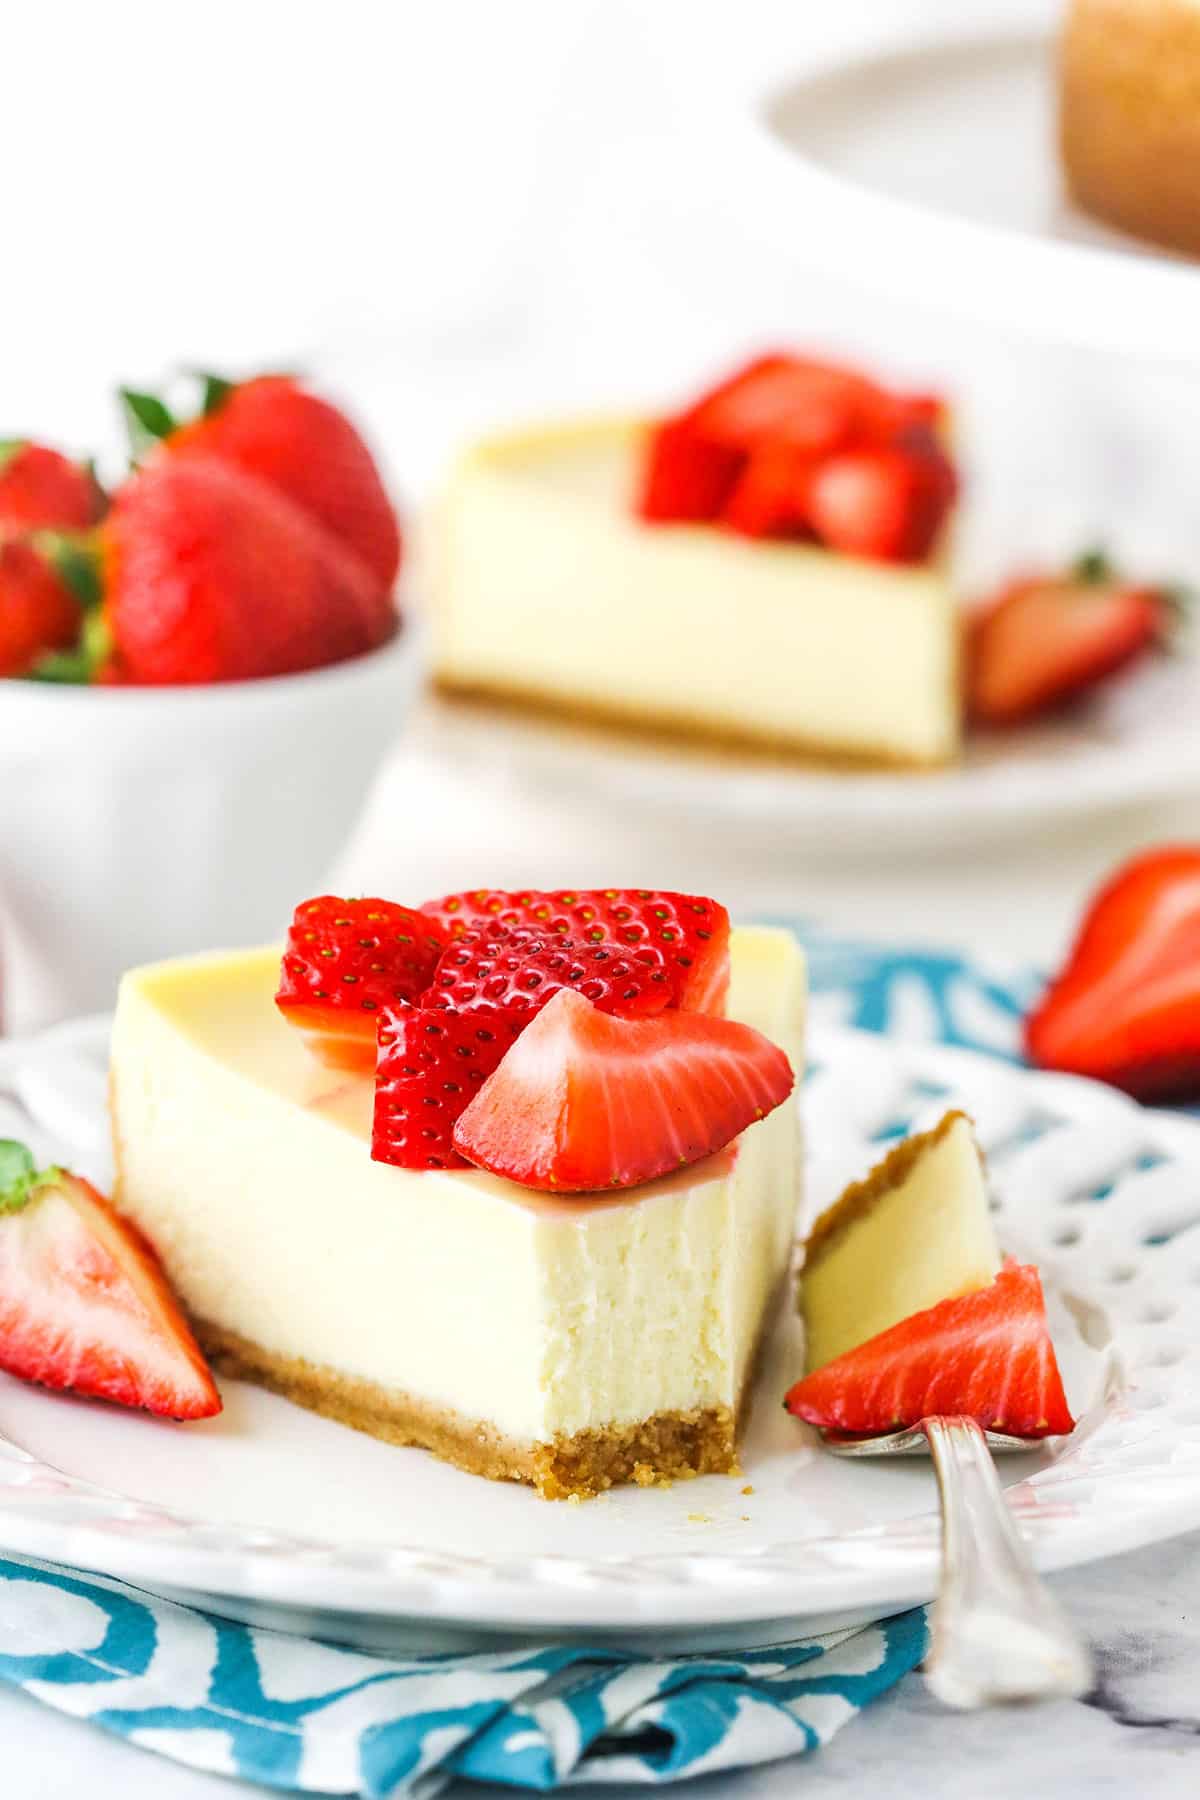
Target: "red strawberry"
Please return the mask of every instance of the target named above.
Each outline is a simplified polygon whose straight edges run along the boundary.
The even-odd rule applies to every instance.
[[[1145,853],[1124,864],[1090,902],[1064,970],[1057,976],[1024,1026],[1028,1059],[1042,1067],[1090,1076],[1110,1083],[1143,1100],[1189,1100],[1200,1097],[1200,846],[1169,846]]]
[[[1064,703],[1141,657],[1163,634],[1168,604],[1162,590],[1135,586],[1113,577],[1101,559],[1087,557],[1066,576],[1035,576],[1012,582],[975,618],[969,633],[967,667],[968,710],[976,722],[993,725],[1010,725]]]
[[[119,492],[103,531],[106,605],[119,671],[127,681],[154,684],[183,684],[262,677],[316,668],[360,654],[383,643],[395,625],[391,605],[359,559],[276,489],[214,457],[180,453],[156,460],[131,478]]]
[[[636,507],[638,516],[650,523],[702,523],[717,519],[738,481],[745,459],[739,450],[706,441],[697,435],[689,417],[666,420],[652,428],[648,438]]]
[[[379,1057],[376,1079],[372,1159],[415,1170],[463,1167],[465,1162],[455,1149],[452,1136],[455,1122],[495,1069],[529,1019],[526,1013],[505,1013],[482,1005],[465,1012],[420,1007],[395,1009],[384,1016],[379,1028]]]
[[[461,1011],[481,1005],[531,1017],[559,990],[570,986],[603,1011],[628,1017],[652,1015],[671,1005],[673,994],[672,970],[662,947],[648,946],[626,952],[607,943],[581,943],[558,932],[524,926],[509,926],[490,919],[474,924],[455,937],[442,954],[424,1003]]]
[[[23,1379],[179,1419],[204,1419],[222,1410],[216,1386],[150,1244],[87,1182],[56,1167],[36,1172],[32,1156],[22,1144],[0,1141],[0,1367]]]
[[[287,1021],[306,1033],[310,1048],[328,1066],[369,1072],[375,1069],[377,1028],[384,1013],[399,1004],[416,1002],[430,984],[447,938],[428,916],[388,901],[320,896],[302,902],[296,909],[286,941],[276,1002]]]
[[[972,1417],[983,1427],[1028,1439],[1068,1433],[1073,1426],[1046,1321],[1041,1282],[1036,1268],[1007,1262],[991,1286],[945,1300],[896,1324],[795,1383],[784,1401],[791,1413],[822,1429],[855,1434],[877,1434],[912,1425],[933,1414]]]
[[[673,991],[670,1004],[690,1011],[723,1012],[729,979],[729,917],[725,908],[707,897],[652,890],[491,890],[479,888],[425,903],[421,910],[438,920],[447,931],[459,933],[472,923],[493,919],[507,926],[529,926],[569,938],[580,944],[606,944],[627,953],[662,952]]]
[[[811,534],[809,500],[811,484],[820,462],[810,451],[781,437],[767,440],[751,454],[739,480],[721,511],[721,523],[749,537],[758,538]]]
[[[30,529],[44,527],[66,530],[85,530],[97,520],[104,499],[91,470],[74,463],[55,450],[22,439],[0,441],[0,528]]]
[[[0,539],[0,676],[20,676],[29,673],[44,655],[73,646],[80,631],[81,609],[75,594],[51,561],[31,540],[16,538]]]
[[[570,988],[557,993],[520,1036],[455,1125],[453,1144],[469,1161],[529,1188],[562,1192],[626,1188],[690,1164],[719,1149],[783,1102],[795,1082],[787,1056],[752,1028],[723,1019],[675,1010],[646,1019],[626,1020],[607,1016]]]
[[[162,435],[170,450],[199,450],[223,459],[277,487],[361,559],[382,591],[391,592],[401,561],[401,540],[396,514],[388,498],[372,453],[344,413],[288,376],[267,375],[236,384],[208,377],[203,416],[179,427],[163,405],[152,396],[126,392],[124,399],[142,435]]]
[[[812,475],[807,488],[807,516],[814,532],[829,548],[851,555],[896,562],[919,561],[929,553],[944,520],[954,486],[949,463],[939,450],[918,452],[911,448],[888,447],[850,450],[828,457]]]

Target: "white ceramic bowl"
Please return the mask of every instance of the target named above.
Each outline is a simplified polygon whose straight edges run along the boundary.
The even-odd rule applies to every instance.
[[[389,645],[364,657],[313,672],[250,682],[190,688],[105,689],[0,681],[0,917],[3,927],[3,1022],[8,1031],[31,1029],[71,1013],[110,1005],[119,974],[134,963],[179,952],[262,941],[278,931],[298,898],[317,887],[354,823],[368,783],[409,709],[421,674],[420,637],[410,622]]]

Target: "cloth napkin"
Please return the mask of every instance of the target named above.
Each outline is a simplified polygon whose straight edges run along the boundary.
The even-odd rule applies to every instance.
[[[159,1599],[123,1584],[29,1560],[0,1560],[0,1677],[50,1705],[183,1763],[293,1792],[432,1798],[456,1777],[537,1791],[604,1782],[660,1784],[803,1753],[818,1747],[922,1660],[927,1636],[922,1608],[872,1626],[739,1654],[663,1658],[565,1646],[396,1660],[246,1626]],[[1033,994],[1033,978],[983,968],[957,955],[872,946],[807,934],[816,1015],[819,1020],[1015,1053],[1018,1020]]]

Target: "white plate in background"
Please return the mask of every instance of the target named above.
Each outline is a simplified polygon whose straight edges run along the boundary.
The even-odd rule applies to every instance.
[[[776,78],[750,101],[726,163],[740,209],[781,257],[904,299],[951,308],[978,320],[1078,345],[1156,356],[1199,359],[1200,266],[1107,229],[1073,210],[1065,198],[1055,139],[1054,38],[1045,6],[1017,5],[1005,9],[965,10],[960,24],[930,31],[906,47],[855,53],[792,81]]]

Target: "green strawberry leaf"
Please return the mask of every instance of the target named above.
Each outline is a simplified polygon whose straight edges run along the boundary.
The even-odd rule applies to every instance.
[[[103,597],[98,552],[93,542],[82,535],[46,529],[36,533],[34,540],[38,551],[51,565],[83,609],[90,609],[99,605]]]
[[[46,653],[38,659],[29,673],[29,679],[56,684],[87,684],[92,682],[111,656],[113,648],[111,629],[101,610],[96,606],[85,613],[78,643],[72,649]]]
[[[18,1211],[27,1203],[32,1188],[38,1180],[34,1158],[27,1147],[16,1140],[2,1139],[0,1143],[0,1214]]]
[[[27,447],[29,440],[22,438],[12,438],[10,439],[0,439],[0,474],[12,459]]]
[[[1101,584],[1115,579],[1115,570],[1105,550],[1099,547],[1093,547],[1077,558],[1071,569],[1072,577],[1078,582],[1088,585]]]
[[[220,409],[232,391],[235,384],[228,379],[209,371],[195,371],[202,384],[201,414],[207,419]]]
[[[171,434],[176,428],[176,420],[160,398],[152,394],[121,387],[120,392],[132,454],[136,461],[158,442]]]

